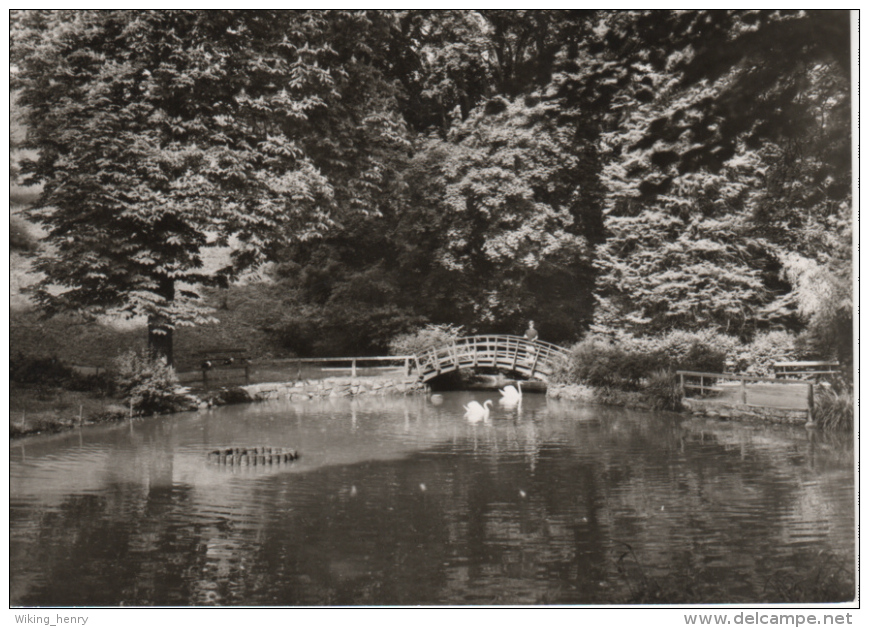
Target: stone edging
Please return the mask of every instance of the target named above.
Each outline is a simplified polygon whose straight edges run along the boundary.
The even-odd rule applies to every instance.
[[[694,399],[683,399],[683,410],[698,416],[705,416],[727,420],[730,419],[779,423],[814,425],[807,422],[806,412],[802,410],[790,410],[730,405],[719,402],[706,402]],[[547,397],[576,401],[593,404],[621,406],[634,409],[654,410],[653,404],[639,392],[600,389],[582,384],[550,384],[547,391]]]
[[[757,420],[774,423],[803,424],[808,426],[815,425],[807,421],[807,414],[805,410],[793,410],[770,408],[752,407],[711,402],[694,399],[683,399],[683,405],[685,410],[697,416],[704,416],[722,419]]]
[[[302,380],[294,382],[264,383],[238,387],[249,395],[251,402],[272,399],[289,399],[293,401],[301,401],[320,398],[339,397],[350,397],[366,395],[383,396],[417,394],[426,394],[430,387],[413,378],[359,377],[355,378],[339,378],[319,380]]]

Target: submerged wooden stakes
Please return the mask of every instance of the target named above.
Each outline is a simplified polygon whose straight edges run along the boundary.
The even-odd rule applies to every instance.
[[[299,455],[295,450],[286,448],[258,447],[254,448],[230,448],[214,450],[208,453],[209,461],[218,464],[246,466],[257,465],[270,465],[288,463],[298,459]]]

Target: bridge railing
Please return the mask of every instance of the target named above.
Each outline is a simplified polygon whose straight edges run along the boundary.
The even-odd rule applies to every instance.
[[[532,377],[546,378],[554,372],[557,364],[569,356],[563,347],[542,341],[530,341],[521,336],[499,335],[476,335],[458,338],[449,344],[428,350],[416,356],[415,365],[420,378],[424,380],[430,379],[441,373],[464,368],[487,367],[516,371]]]

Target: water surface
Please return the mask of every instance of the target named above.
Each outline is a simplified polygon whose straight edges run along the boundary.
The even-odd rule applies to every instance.
[[[788,597],[841,598],[841,584],[853,581],[854,546],[853,449],[849,442],[798,427],[766,427],[547,400],[543,395],[526,394],[521,408],[494,407],[488,423],[469,424],[463,417],[462,403],[497,397],[497,393],[447,393],[439,406],[422,397],[263,403],[142,420],[11,442],[10,591],[12,605],[311,605],[576,604],[642,601],[747,602],[797,601]],[[299,461],[284,465],[225,467],[208,460],[207,452],[225,446],[291,447],[302,453]]]

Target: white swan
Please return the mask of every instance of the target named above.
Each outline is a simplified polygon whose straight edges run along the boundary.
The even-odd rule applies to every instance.
[[[517,382],[518,389],[511,385],[505,386],[500,392],[502,396],[500,402],[505,405],[515,405],[521,403],[522,399],[521,382]]]
[[[465,406],[463,406],[466,412],[465,416],[470,422],[475,422],[488,419],[490,410],[489,406],[493,402],[487,399],[483,405],[475,401],[471,401]]]

